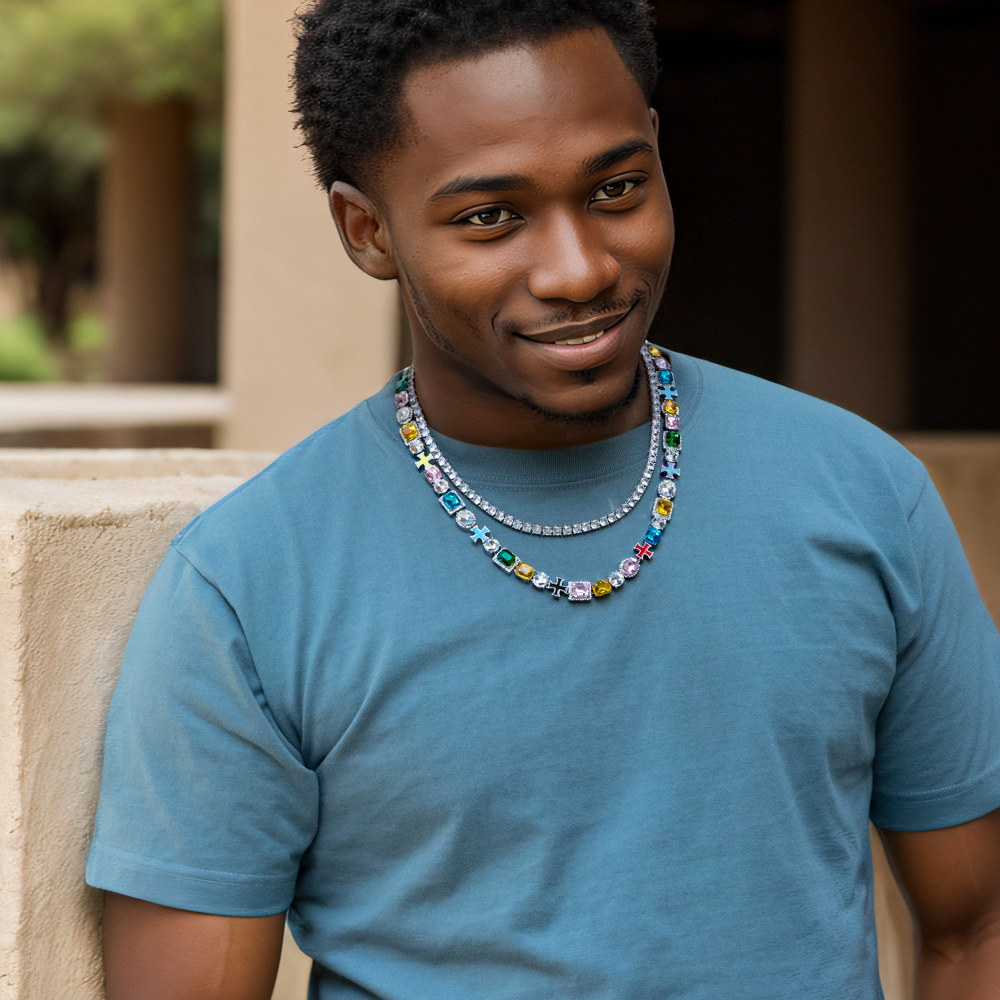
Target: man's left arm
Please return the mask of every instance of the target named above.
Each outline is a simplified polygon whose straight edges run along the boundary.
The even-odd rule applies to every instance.
[[[879,830],[895,872],[915,912],[920,935],[917,997],[921,1000],[1000,1000],[1000,809],[960,826],[922,832]]]

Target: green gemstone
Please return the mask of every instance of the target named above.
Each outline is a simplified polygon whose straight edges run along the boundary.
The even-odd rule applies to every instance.
[[[405,376],[400,378],[396,385],[395,391],[400,392],[405,391],[408,387],[408,380]]]
[[[665,434],[665,443],[667,447],[673,447],[675,448],[680,446],[681,437],[679,431],[667,431]]]
[[[510,550],[502,549],[497,553],[496,558],[497,562],[501,564],[505,567],[512,567],[516,560],[515,555]]]

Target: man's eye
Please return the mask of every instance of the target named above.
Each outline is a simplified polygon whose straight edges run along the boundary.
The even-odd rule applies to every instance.
[[[609,200],[621,197],[630,192],[636,185],[636,181],[632,180],[620,180],[605,185],[598,190],[593,197],[592,201],[605,200]]]
[[[475,226],[482,227],[495,227],[516,217],[514,213],[507,209],[501,208],[493,208],[475,214],[466,218],[465,221]]]

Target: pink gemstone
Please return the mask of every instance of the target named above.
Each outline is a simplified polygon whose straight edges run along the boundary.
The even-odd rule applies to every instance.
[[[622,561],[620,565],[620,569],[623,575],[627,578],[634,578],[638,573],[640,568],[640,564],[639,560],[633,557],[629,557]]]
[[[591,596],[591,585],[589,581],[570,581],[568,584],[568,592],[569,600],[574,601],[583,601],[590,600]]]
[[[662,357],[654,358],[654,364],[657,369],[661,370],[665,370],[668,366],[666,360]]]
[[[405,391],[396,393],[394,398],[397,408],[409,404],[409,399],[408,392]]]
[[[679,430],[680,426],[679,417],[675,414],[673,415],[667,415],[665,422],[665,428],[669,430]]]
[[[442,475],[440,468],[434,465],[428,465],[424,473],[425,477],[429,483],[435,483],[441,481]]]

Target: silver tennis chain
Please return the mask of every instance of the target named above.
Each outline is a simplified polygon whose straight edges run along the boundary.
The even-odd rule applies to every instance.
[[[427,424],[417,397],[413,369],[409,368],[403,375],[408,379],[411,415],[427,450],[436,461],[455,489],[459,491],[474,505],[498,522],[516,531],[533,535],[556,536],[576,535],[604,528],[622,519],[639,503],[654,475],[657,463],[661,425],[661,415],[658,403],[658,370],[645,344],[640,352],[647,372],[651,409],[650,442],[646,465],[637,486],[623,503],[608,513],[593,520],[564,525],[539,524],[521,519],[499,508],[477,492],[459,476],[441,452]]]

